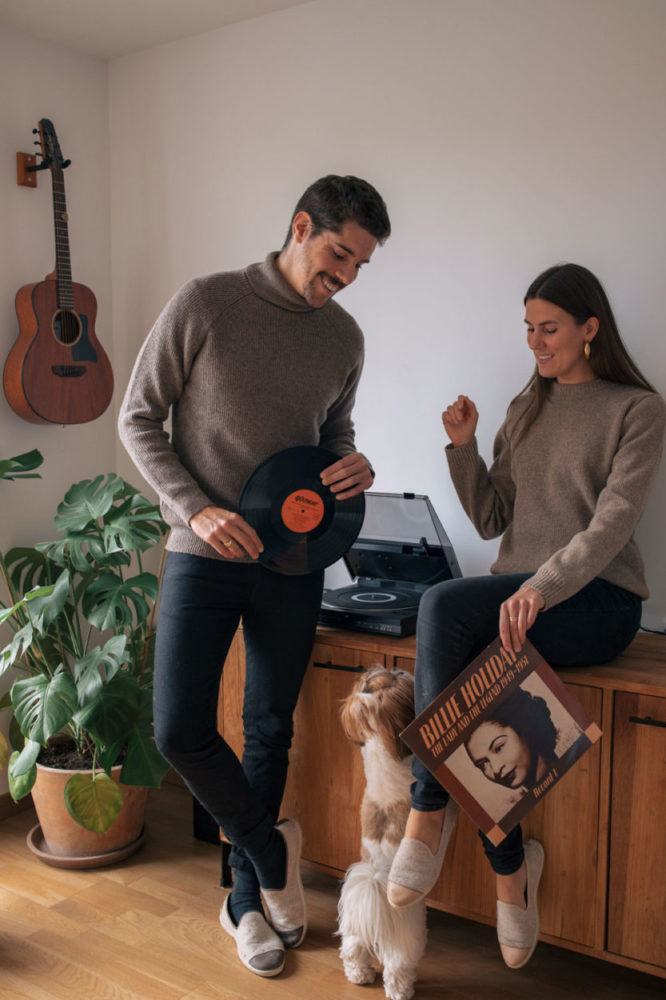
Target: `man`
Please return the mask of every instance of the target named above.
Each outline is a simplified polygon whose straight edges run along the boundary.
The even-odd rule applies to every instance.
[[[284,948],[300,945],[306,930],[305,901],[299,873],[301,832],[293,819],[276,825],[286,778],[294,710],[313,643],[323,584],[323,571],[291,576],[272,572],[258,562],[263,541],[237,511],[244,481],[265,458],[287,447],[321,445],[342,457],[321,473],[322,482],[341,500],[370,488],[374,475],[365,457],[355,450],[351,413],[363,362],[363,337],[356,323],[332,298],[351,283],[391,231],[385,204],[375,189],[359,178],[330,175],[313,183],[298,201],[283,249],[241,271],[210,275],[187,283],[166,306],[140,352],[121,408],[120,437],[145,479],[159,493],[163,515],[170,526],[167,562],[162,584],[155,662],[154,732],[158,746],[231,842],[234,884],[220,915],[223,927],[234,937],[241,962],[260,976],[276,976],[284,967]],[[216,730],[216,709],[221,672],[228,648],[241,618],[246,649],[246,681],[243,710],[245,741],[242,764]],[[171,440],[163,426],[172,411]]]

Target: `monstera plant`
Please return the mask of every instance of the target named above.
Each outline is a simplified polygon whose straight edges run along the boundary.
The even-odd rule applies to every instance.
[[[166,528],[157,508],[119,476],[111,473],[73,484],[58,507],[54,522],[60,536],[58,540],[12,549],[0,557],[0,568],[7,589],[8,603],[0,605],[0,624],[10,627],[9,642],[0,653],[0,674],[13,669],[11,689],[0,701],[0,708],[12,708],[8,748],[2,736],[12,798],[17,800],[31,792],[41,761],[59,768],[58,756],[68,759],[65,766],[83,769],[68,779],[64,793],[67,810],[80,826],[100,834],[109,829],[124,804],[123,786],[158,787],[168,767],[154,744],[152,718],[152,664],[158,577],[142,568],[145,551],[161,544]],[[13,478],[36,467],[20,463],[29,456],[19,456],[0,467],[1,478]],[[120,784],[110,778],[112,767],[121,763]]]

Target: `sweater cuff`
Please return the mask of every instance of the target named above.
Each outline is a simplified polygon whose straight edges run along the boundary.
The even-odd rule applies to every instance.
[[[468,444],[457,446],[450,444],[446,445],[445,450],[445,455],[452,475],[459,472],[476,468],[478,457],[478,448],[475,436]]]
[[[564,592],[565,584],[561,577],[551,570],[540,568],[533,576],[524,581],[524,583],[520,586],[529,587],[537,591],[544,598],[545,604],[541,610],[544,611],[552,607],[562,601],[565,596]]]
[[[166,505],[171,508],[188,527],[191,518],[206,507],[213,505],[217,506],[206,494],[197,490],[189,492],[186,497],[180,497],[177,503],[166,501]]]

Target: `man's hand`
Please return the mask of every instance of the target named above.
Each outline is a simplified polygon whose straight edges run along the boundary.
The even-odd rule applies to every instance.
[[[345,456],[321,472],[321,478],[323,485],[328,486],[337,499],[344,500],[361,493],[372,485],[374,476],[366,458],[360,453],[353,453]]]
[[[499,630],[501,641],[505,649],[518,653],[525,641],[527,632],[534,623],[538,613],[545,605],[545,600],[541,594],[533,588],[524,586],[504,602],[500,607]]]
[[[247,555],[256,560],[263,550],[263,546],[256,532],[239,514],[211,505],[204,508],[190,518],[189,524],[195,534],[208,544],[226,559],[232,560]]]

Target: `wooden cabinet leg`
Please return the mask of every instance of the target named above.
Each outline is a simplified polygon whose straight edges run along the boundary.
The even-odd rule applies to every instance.
[[[216,844],[220,842],[220,832],[219,827],[214,818],[208,813],[197,799],[193,797],[193,834],[195,838],[210,843]]]
[[[221,849],[221,865],[220,886],[226,888],[231,888],[233,883],[232,874],[232,870],[229,864],[229,857],[231,849],[231,844],[225,841],[221,841],[220,845]]]

